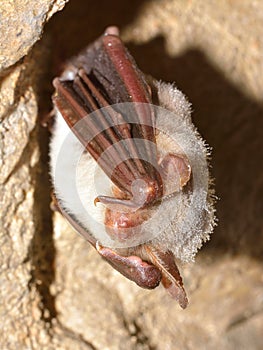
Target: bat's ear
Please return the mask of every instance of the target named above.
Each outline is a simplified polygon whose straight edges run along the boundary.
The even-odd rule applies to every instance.
[[[96,248],[100,255],[112,266],[123,275],[127,278],[134,282],[139,286],[146,289],[153,289],[157,287],[161,281],[162,275],[161,271],[155,266],[142,260],[142,259],[137,256],[131,256],[125,257],[118,254],[109,248],[100,246],[97,241]]]

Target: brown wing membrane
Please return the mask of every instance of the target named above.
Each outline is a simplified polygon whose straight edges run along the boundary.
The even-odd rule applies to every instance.
[[[184,289],[183,282],[178,269],[176,265],[174,256],[172,252],[168,251],[164,252],[155,247],[149,245],[145,245],[144,249],[150,260],[155,266],[159,268],[162,273],[162,278],[161,282],[167,291],[174,299],[178,301],[179,305],[184,309],[188,306],[188,300]]]
[[[157,170],[157,154],[154,129],[154,115],[151,103],[150,89],[145,80],[118,36],[110,34],[111,31],[106,31],[105,35],[99,39],[74,61],[75,70],[73,80],[55,79],[53,83],[56,91],[53,101],[72,130],[107,175],[119,189],[123,191],[125,198],[131,199],[135,195],[132,191],[132,185],[136,179],[141,179],[148,184],[149,195],[146,199],[145,205],[161,197],[162,193],[162,184],[160,176]],[[133,113],[132,123],[125,120],[125,116],[113,105],[119,102],[139,102],[131,106]],[[114,203],[115,198],[98,197],[97,201]],[[140,148],[136,144],[135,139],[141,139]],[[108,108],[101,110],[104,106]]]

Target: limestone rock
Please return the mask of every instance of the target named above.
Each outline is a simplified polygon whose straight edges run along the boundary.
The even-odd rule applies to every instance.
[[[33,45],[41,36],[45,24],[52,15],[63,8],[67,0],[42,0],[38,1],[26,0],[16,0],[12,1],[9,0],[0,2],[0,32],[1,33],[0,40],[0,71],[12,65],[27,54]]]

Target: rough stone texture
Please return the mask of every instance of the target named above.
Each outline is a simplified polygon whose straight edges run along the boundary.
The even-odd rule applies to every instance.
[[[45,22],[65,1],[47,2],[44,10],[40,1],[37,8],[35,2],[28,2],[3,1],[0,5],[0,56],[0,163],[0,201],[1,205],[0,218],[0,323],[1,330],[0,341],[0,348],[4,350],[19,349],[59,349],[65,340],[60,340],[59,333],[51,338],[49,324],[45,321],[50,318],[50,313],[46,311],[46,306],[52,299],[45,292],[50,279],[51,262],[43,252],[43,247],[50,247],[51,221],[50,215],[42,214],[42,204],[48,214],[49,195],[46,188],[47,196],[43,196],[43,192],[38,183],[47,183],[47,176],[43,176],[40,153],[38,128],[36,128],[39,106],[40,87],[47,61],[46,50],[37,46],[22,62],[14,64],[20,58],[30,49],[39,36]],[[50,234],[40,237],[48,226]],[[20,33],[22,27],[24,32],[15,39],[16,33]],[[12,69],[1,70],[13,64]],[[35,13],[42,14],[38,19]],[[43,277],[48,269],[48,276]],[[64,334],[62,339],[68,339]],[[68,347],[62,345],[63,350]]]
[[[39,160],[38,133],[33,130],[36,117],[37,103],[42,110],[43,98],[48,105],[50,96],[39,97],[43,92],[37,90],[35,82],[40,80],[33,67],[45,66],[37,52],[18,65],[1,80],[1,131],[1,146],[1,208],[1,295],[0,318],[2,333],[0,340],[0,349],[166,349],[252,349],[262,349],[263,319],[263,287],[262,264],[263,249],[262,214],[263,176],[262,103],[263,89],[262,74],[263,50],[262,1],[178,1],[173,0],[124,2],[120,0],[93,2],[85,0],[72,0],[60,14],[54,16],[46,28],[46,35],[53,38],[53,56],[56,73],[61,69],[60,61],[74,54],[99,35],[108,24],[120,25],[124,37],[141,69],[159,79],[176,82],[193,104],[193,118],[201,133],[213,149],[212,171],[220,200],[217,206],[219,223],[210,241],[198,255],[196,263],[181,268],[190,301],[189,307],[183,312],[160,287],[154,291],[145,291],[128,281],[107,265],[85,241],[69,228],[66,222],[58,214],[54,214],[54,234],[53,239],[46,175],[46,147],[41,145],[42,158]],[[15,61],[10,51],[10,62]]]
[[[139,289],[136,285],[126,280],[100,259],[97,253],[87,246],[86,242],[72,231],[58,214],[56,215],[55,238],[57,253],[57,279],[51,290],[55,294],[59,322],[72,331],[92,343],[96,349],[236,349],[260,349],[262,334],[262,316],[261,312],[262,296],[262,266],[256,262],[245,256],[234,257],[228,254],[214,258],[204,253],[195,264],[184,268],[184,277],[190,298],[190,306],[184,311],[160,288],[152,292]]]
[[[6,0],[0,2],[0,34],[1,32],[0,41],[0,71],[8,67],[16,62],[21,58],[28,53],[32,46],[40,37],[42,33],[44,25],[54,13],[62,9],[68,0],[42,0],[38,1],[26,0]]]
[[[0,155],[1,162],[0,183],[1,212],[0,223],[1,258],[0,263],[1,274],[0,281],[1,304],[0,308],[1,320],[1,330],[0,345],[1,349],[17,349],[18,343],[23,350],[38,342],[42,345],[42,338],[46,338],[44,334],[44,324],[41,320],[41,311],[38,306],[41,298],[35,285],[31,285],[33,264],[29,256],[33,238],[37,226],[35,214],[35,187],[36,173],[39,162],[39,149],[34,129],[37,116],[37,97],[34,89],[34,85],[37,75],[32,68],[38,55],[30,55],[23,64],[17,66],[1,80],[1,123],[0,128],[1,132]],[[36,342],[36,333],[39,333],[38,340]]]

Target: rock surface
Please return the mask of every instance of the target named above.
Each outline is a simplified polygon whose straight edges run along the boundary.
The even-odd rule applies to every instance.
[[[261,349],[263,329],[263,287],[262,264],[263,248],[262,215],[263,175],[262,107],[263,83],[261,78],[263,71],[263,30],[262,26],[263,8],[261,1],[232,2],[227,0],[204,2],[196,0],[186,2],[175,0],[123,2],[119,0],[95,2],[73,0],[46,25],[44,37],[24,61],[2,72],[0,91],[1,142],[0,147],[1,171],[0,175],[1,221],[1,238],[0,323],[1,327],[0,348],[5,350],[14,349],[166,349]],[[210,241],[200,252],[195,263],[181,268],[190,301],[189,307],[183,311],[167,296],[161,287],[153,291],[145,291],[128,281],[107,265],[83,239],[73,232],[59,214],[55,214],[52,224],[49,206],[49,192],[47,174],[47,139],[36,125],[38,111],[50,103],[48,80],[52,68],[47,57],[51,46],[56,73],[61,69],[61,61],[76,53],[99,35],[108,24],[118,24],[140,68],[156,78],[177,83],[193,104],[193,119],[200,132],[212,147],[212,173],[216,180],[217,194],[220,198],[217,207],[218,225]],[[6,45],[7,29],[1,29],[1,61],[2,68],[9,67],[27,53],[42,31],[43,23],[66,1],[39,1],[32,5],[21,36],[18,26],[9,37],[11,45]],[[20,1],[21,7],[16,10],[16,18],[23,18],[29,1]],[[1,22],[6,25],[15,13],[13,7]],[[7,12],[11,2],[1,3],[1,14],[5,3]],[[36,25],[36,13],[42,25]],[[45,46],[52,37],[53,43]]]
[[[25,56],[29,51],[34,43],[40,38],[45,24],[54,13],[62,9],[68,0],[42,0],[38,1],[26,0],[9,0],[0,2],[0,31],[1,35],[0,40],[0,71],[17,62],[21,58]]]

